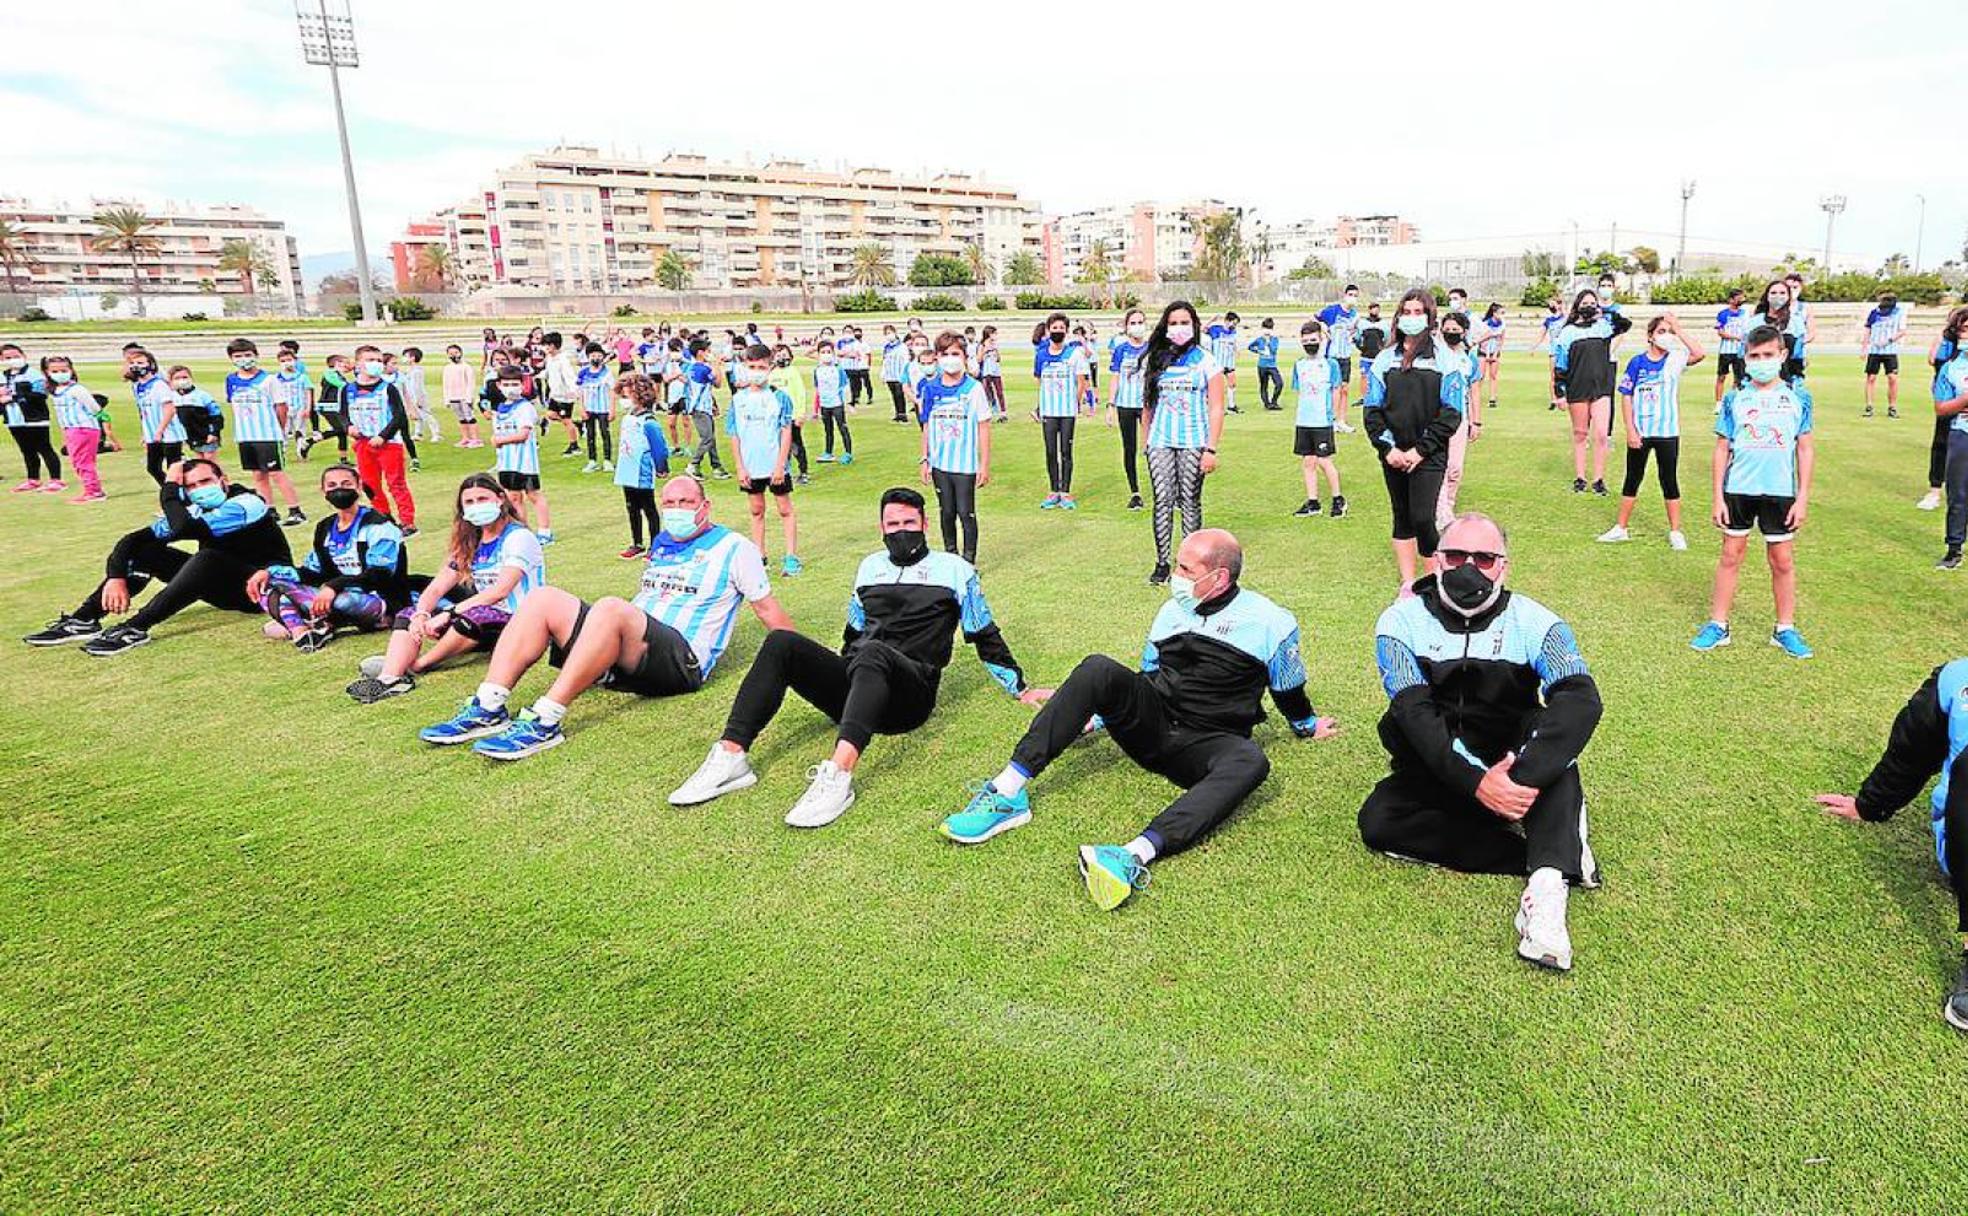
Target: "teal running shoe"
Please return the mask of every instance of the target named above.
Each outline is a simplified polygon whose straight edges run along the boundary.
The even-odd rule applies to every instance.
[[[1731,636],[1727,626],[1711,621],[1705,624],[1690,643],[1692,649],[1705,653],[1730,644]]]
[[[1090,898],[1101,911],[1111,911],[1120,907],[1135,891],[1149,885],[1149,870],[1124,847],[1108,845],[1081,845],[1079,849],[1079,870]]]
[[[1782,650],[1789,656],[1796,659],[1810,659],[1815,655],[1796,627],[1774,630],[1769,643]]]
[[[837,463],[844,466],[853,464],[855,459],[851,452],[843,452]]]
[[[504,732],[489,738],[482,739],[473,746],[474,753],[496,760],[509,761],[525,758],[559,745],[565,737],[559,724],[550,725],[542,722],[531,709],[521,713]]]
[[[797,556],[789,554],[783,558],[782,569],[783,575],[789,577],[799,575],[803,570],[803,564]]]
[[[1029,794],[1024,788],[1011,798],[1001,794],[989,783],[972,783],[969,788],[972,796],[964,809],[947,817],[939,826],[939,831],[949,839],[959,844],[977,844],[1029,822],[1031,817]]]
[[[511,720],[506,709],[489,710],[481,706],[475,696],[466,701],[461,709],[449,720],[423,728],[419,733],[420,739],[429,744],[444,746],[460,744],[498,734],[508,727]]]

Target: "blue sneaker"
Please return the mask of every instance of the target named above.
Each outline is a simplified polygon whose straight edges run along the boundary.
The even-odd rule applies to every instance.
[[[1097,907],[1104,911],[1112,911],[1121,906],[1136,890],[1148,886],[1149,870],[1124,847],[1108,845],[1081,845],[1079,849],[1079,870],[1089,895]]]
[[[854,464],[854,455],[850,452],[843,452],[837,463],[844,466]]]
[[[552,530],[548,529],[537,532],[537,538],[540,544],[544,547],[554,543],[555,537]]]
[[[1040,509],[1045,510],[1049,510],[1058,509],[1061,505],[1061,501],[1058,495],[1050,494],[1040,503]]]
[[[947,817],[939,826],[939,832],[958,844],[977,844],[1029,822],[1031,817],[1029,795],[1024,788],[1012,797],[1003,796],[989,783],[974,783],[969,787],[972,796],[964,809]]]
[[[824,453],[815,458],[818,463],[832,463],[836,462],[836,457],[830,453]]]
[[[801,562],[795,555],[789,554],[784,557],[782,565],[782,574],[788,577],[800,574],[804,568]]]
[[[1068,495],[1062,497],[1058,504],[1060,510],[1073,511],[1077,510],[1077,502],[1072,496]]]
[[[1711,621],[1705,624],[1690,643],[1693,650],[1705,653],[1731,643],[1731,636],[1727,626]]]
[[[482,739],[473,746],[474,753],[493,759],[505,761],[518,760],[559,745],[565,739],[561,726],[544,724],[531,709],[521,712],[504,732],[493,737]]]
[[[455,745],[498,734],[505,730],[511,721],[506,709],[489,710],[482,707],[474,696],[449,720],[423,728],[419,733],[420,740],[435,745]]]
[[[1811,659],[1815,654],[1795,627],[1774,630],[1770,640],[1770,644],[1783,650],[1788,656],[1798,659]]]

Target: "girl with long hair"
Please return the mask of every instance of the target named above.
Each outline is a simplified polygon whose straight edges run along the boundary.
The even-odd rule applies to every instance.
[[[1553,342],[1555,376],[1562,382],[1564,398],[1570,414],[1575,475],[1573,493],[1586,492],[1587,450],[1590,445],[1593,492],[1604,497],[1609,493],[1604,480],[1610,445],[1614,380],[1611,347],[1613,339],[1631,329],[1631,321],[1620,313],[1604,308],[1598,291],[1588,288],[1578,292],[1564,322],[1558,327]]]
[[[1504,306],[1499,302],[1491,302],[1479,323],[1480,327],[1476,335],[1477,349],[1481,364],[1482,390],[1486,395],[1487,409],[1496,409],[1499,395],[1501,355],[1505,339],[1506,323]]]
[[[1156,563],[1147,581],[1154,586],[1169,582],[1175,519],[1179,512],[1185,536],[1203,528],[1202,495],[1204,478],[1218,467],[1217,449],[1225,422],[1226,396],[1224,371],[1202,345],[1201,323],[1195,308],[1184,299],[1168,303],[1147,339],[1145,353],[1141,356],[1146,454],[1152,497]]]
[[[1451,441],[1460,426],[1468,388],[1466,358],[1435,345],[1436,311],[1433,294],[1417,287],[1404,294],[1396,308],[1394,342],[1376,356],[1369,368],[1367,391],[1363,402],[1367,435],[1379,454],[1392,510],[1392,546],[1404,590],[1416,580],[1418,561],[1433,559],[1439,538],[1437,517]]]
[[[1144,311],[1133,307],[1123,317],[1122,331],[1114,341],[1110,356],[1110,392],[1108,425],[1119,427],[1125,473],[1129,487],[1128,510],[1142,510],[1144,505],[1140,494],[1137,454],[1144,398],[1143,362],[1149,330]]]

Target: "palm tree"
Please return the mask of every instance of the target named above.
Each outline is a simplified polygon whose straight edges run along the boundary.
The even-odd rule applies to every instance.
[[[961,257],[971,273],[974,282],[980,286],[988,285],[993,276],[993,267],[979,242],[965,242]]]
[[[1044,280],[1044,271],[1037,257],[1029,250],[1021,250],[1012,256],[1007,262],[1004,269],[1003,280],[1007,285],[1015,286],[1041,284]]]
[[[271,292],[280,286],[280,276],[270,265],[257,271],[255,277],[258,286],[264,291]]]
[[[27,252],[27,234],[24,230],[16,228],[4,220],[0,220],[0,269],[4,270],[8,295],[18,295],[17,272],[24,271],[30,273],[40,265]]]
[[[891,287],[897,283],[897,275],[888,250],[879,244],[869,243],[855,247],[852,251],[848,280],[850,284],[865,287]]]
[[[686,290],[690,286],[691,274],[690,267],[683,257],[675,250],[667,250],[655,266],[654,275],[659,285],[667,290],[678,291]]]
[[[426,245],[420,249],[417,276],[426,282],[435,284],[437,290],[448,290],[455,271],[455,260],[448,246]]]
[[[1104,303],[1107,285],[1112,276],[1112,267],[1108,256],[1107,243],[1104,239],[1095,239],[1089,246],[1081,262],[1079,282],[1095,287],[1095,300],[1097,304]]]
[[[140,256],[161,252],[161,244],[153,234],[156,225],[138,208],[125,206],[106,209],[92,218],[99,230],[90,240],[91,246],[99,252],[124,254],[130,262],[132,291],[136,299],[139,318],[147,315],[139,264]]]

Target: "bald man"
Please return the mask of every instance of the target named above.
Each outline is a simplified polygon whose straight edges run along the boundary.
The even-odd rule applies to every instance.
[[[1366,847],[1392,856],[1469,872],[1529,875],[1516,919],[1521,958],[1558,971],[1571,968],[1572,950],[1565,919],[1569,883],[1596,887],[1599,873],[1587,841],[1584,795],[1577,762],[1603,714],[1601,700],[1570,626],[1539,603],[1505,589],[1509,566],[1506,535],[1494,519],[1474,513],[1460,515],[1442,534],[1434,572],[1379,617],[1375,654],[1390,703],[1378,729],[1390,756],[1390,773],[1373,789],[1359,813],[1359,830]]]
[[[691,476],[677,476],[666,482],[659,500],[661,530],[653,537],[638,591],[630,598],[605,597],[592,605],[559,588],[543,585],[527,595],[494,649],[485,681],[455,717],[422,730],[419,737],[435,746],[473,742],[473,752],[497,760],[519,760],[560,744],[563,720],[574,699],[596,684],[651,697],[692,693],[707,680],[732,637],[739,605],[748,603],[767,630],[792,630],[793,621],[772,595],[761,551],[752,541],[710,520],[711,504],[703,485]],[[506,705],[517,682],[544,654],[560,673],[543,696],[514,718]]]
[[[1185,790],[1128,845],[1081,845],[1078,862],[1089,896],[1101,910],[1114,910],[1147,881],[1149,863],[1189,848],[1218,826],[1267,778],[1269,763],[1251,731],[1265,717],[1262,701],[1266,690],[1298,737],[1324,739],[1338,733],[1333,719],[1318,716],[1306,694],[1298,625],[1292,614],[1260,594],[1239,587],[1244,554],[1234,536],[1218,528],[1191,533],[1179,547],[1169,597],[1151,626],[1138,671],[1102,654],[1087,657],[1058,689],[1013,752],[1009,764],[939,829],[954,842],[974,845],[1030,821],[1029,783],[1097,721],[1131,760]]]

